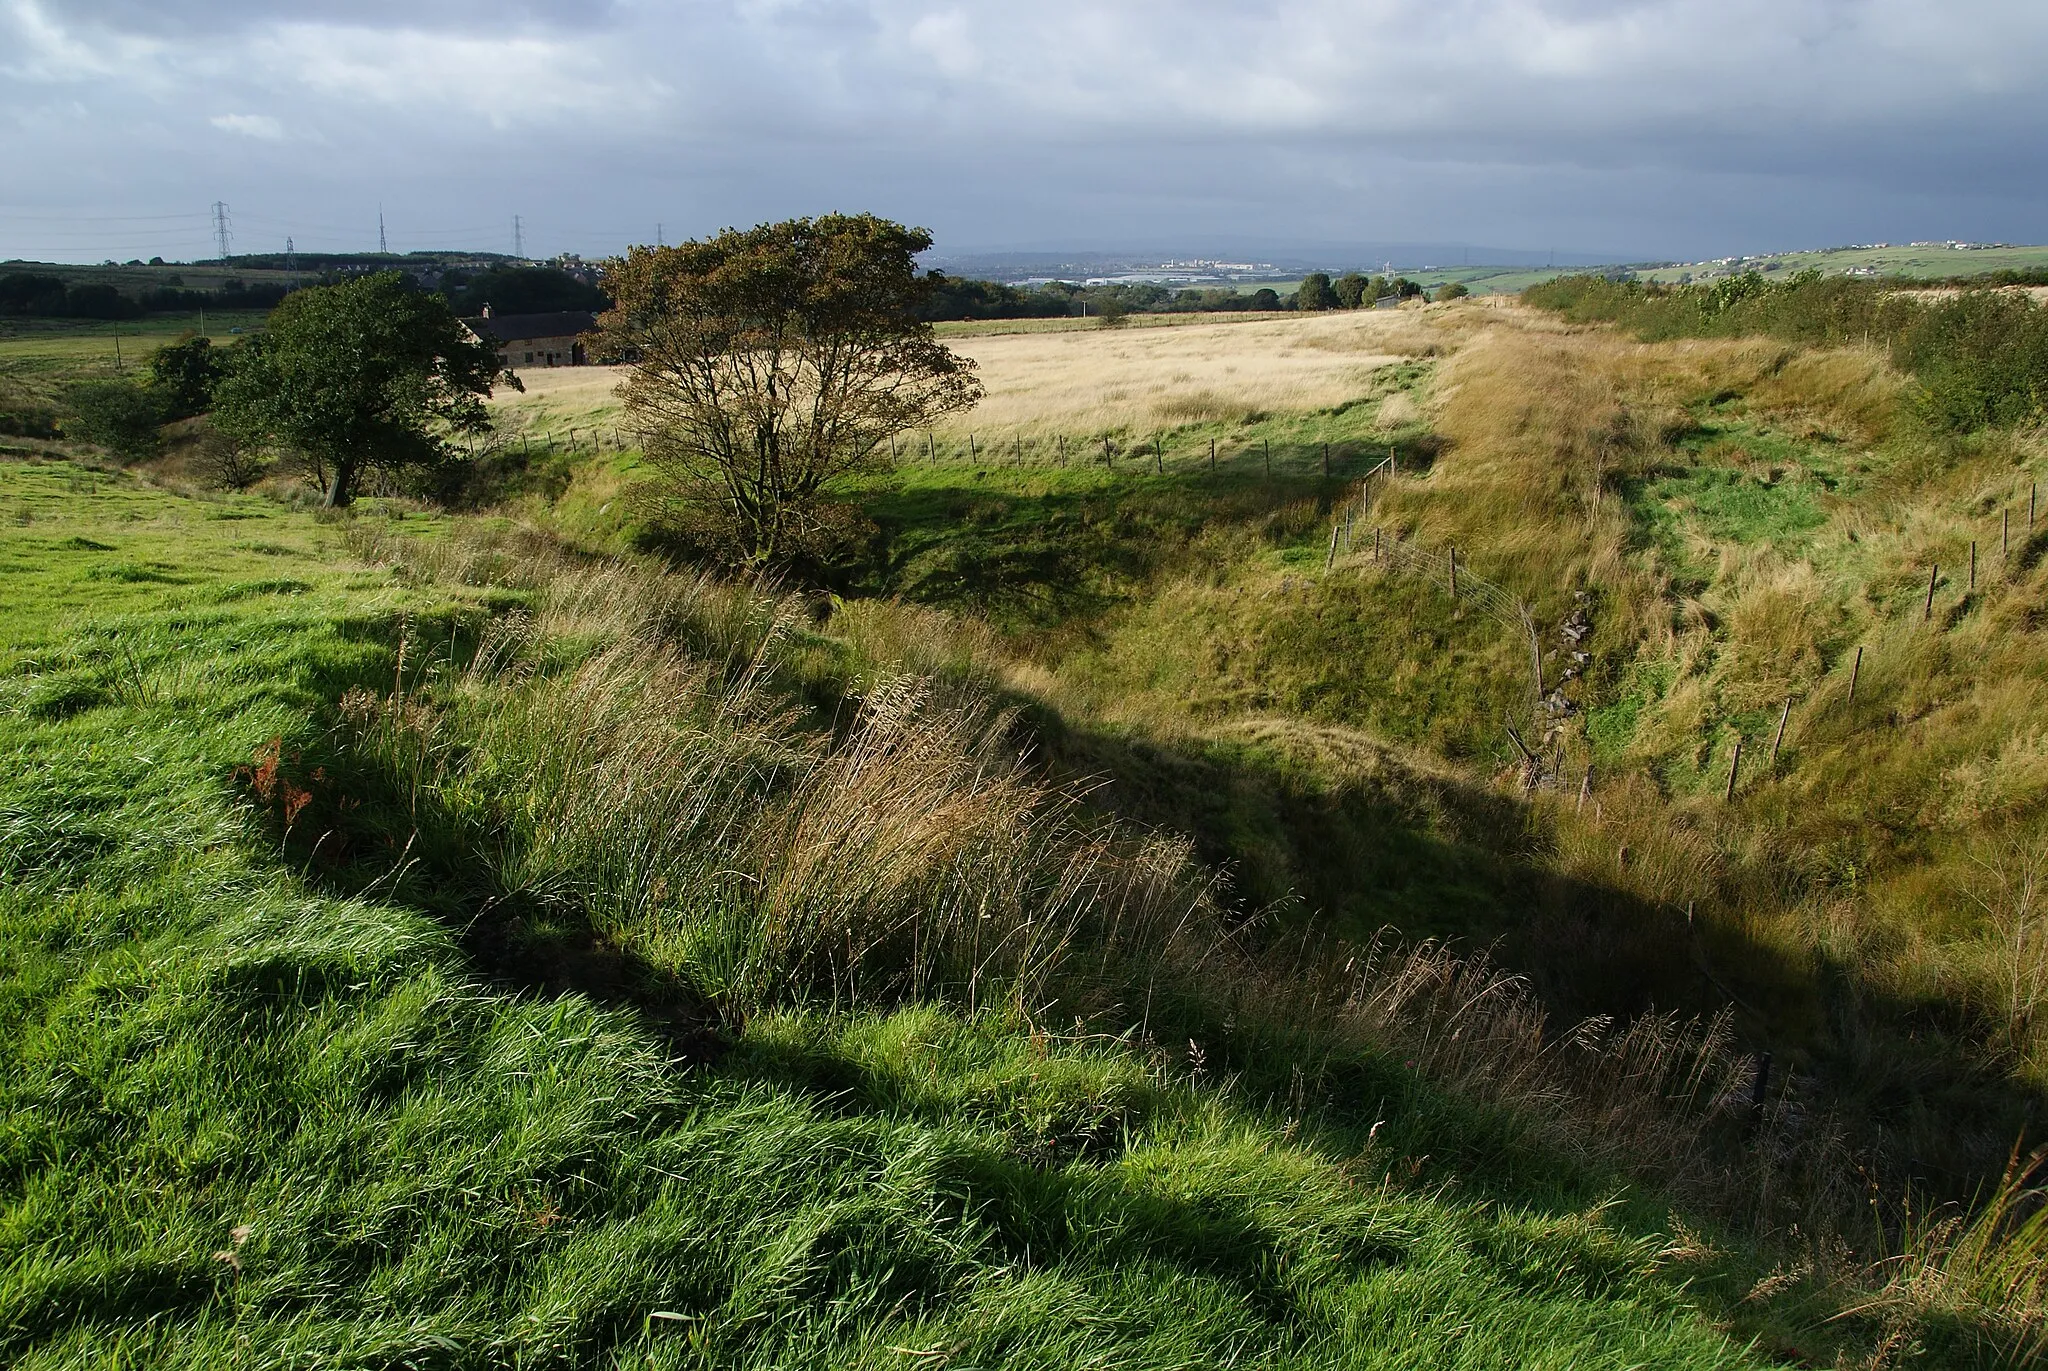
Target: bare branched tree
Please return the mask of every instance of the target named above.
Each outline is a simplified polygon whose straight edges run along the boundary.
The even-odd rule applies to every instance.
[[[940,344],[920,313],[932,284],[917,272],[915,256],[931,246],[930,234],[869,215],[834,216],[733,230],[673,247],[640,247],[606,265],[606,286],[617,303],[600,321],[600,349],[633,365],[620,393],[665,498],[713,521],[739,560],[761,566],[785,558],[817,528],[826,483],[875,462],[891,436],[973,406],[983,393],[971,363]]]

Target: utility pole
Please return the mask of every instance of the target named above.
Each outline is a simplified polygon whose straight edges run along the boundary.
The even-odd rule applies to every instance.
[[[386,235],[384,218],[380,204],[378,212],[379,230],[379,246],[378,251],[380,255],[388,255],[389,251]]]
[[[525,257],[523,242],[523,226],[521,216],[516,214],[513,217],[513,239],[514,257],[521,259]]]
[[[221,201],[215,201],[212,207],[213,223],[213,231],[219,251],[219,260],[224,264],[228,262],[231,254],[231,224],[228,205]]]

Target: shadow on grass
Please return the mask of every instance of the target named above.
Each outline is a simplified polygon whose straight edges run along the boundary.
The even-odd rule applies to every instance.
[[[1150,580],[1181,565],[1201,539],[1229,533],[1252,534],[1275,546],[1314,542],[1320,522],[1384,456],[1394,453],[1403,472],[1427,471],[1441,445],[1429,434],[1409,434],[1370,444],[1332,443],[1328,476],[1321,471],[1321,444],[1296,442],[1273,445],[1270,473],[1262,451],[1235,453],[1210,466],[1178,455],[1160,473],[1148,458],[1129,453],[1108,469],[1098,459],[1069,468],[983,466],[905,467],[845,493],[875,526],[868,544],[820,570],[823,580],[841,594],[890,596],[981,615],[1014,630],[1045,630],[1093,618],[1130,599]]]
[[[233,783],[254,804],[282,860],[333,893],[393,900],[421,909],[448,927],[475,968],[494,984],[543,997],[573,993],[610,1007],[632,1009],[679,1061],[714,1061],[725,1045],[718,1013],[679,977],[652,964],[631,947],[604,937],[574,910],[504,885],[488,854],[495,836],[477,832],[443,805],[431,787],[421,788],[351,752],[331,711],[298,737],[274,739],[234,772]],[[385,694],[395,686],[401,639],[417,660],[423,641],[449,662],[474,658],[488,619],[482,612],[454,612],[428,619],[368,619],[347,623],[344,635],[365,649],[317,677],[323,698],[339,701],[354,689]]]

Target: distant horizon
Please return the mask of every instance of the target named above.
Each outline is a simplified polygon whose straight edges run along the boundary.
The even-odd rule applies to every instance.
[[[1285,271],[1356,269],[1443,270],[1499,267],[1520,269],[1687,266],[1733,260],[1766,260],[1807,253],[1945,246],[1973,240],[1942,238],[1902,241],[1868,239],[1861,242],[1730,252],[1692,257],[1505,248],[1457,243],[1362,243],[1354,245],[1251,239],[1122,246],[1099,241],[1060,245],[1043,241],[1014,246],[935,246],[922,257],[927,266],[956,275],[981,270],[1002,273],[1002,264],[1128,266],[1137,268],[1243,259]],[[480,246],[400,246],[381,252],[375,248],[295,248],[296,254],[314,258],[363,257],[474,256],[543,263],[567,256],[593,262],[615,254],[609,251],[517,255],[504,248]],[[153,265],[149,257],[104,257],[10,256],[0,259],[0,266],[128,267]],[[220,267],[242,259],[283,257],[286,250],[253,248],[222,259],[214,255],[173,258],[156,252],[164,267]],[[2048,245],[2010,242],[1975,246],[2020,250]]]

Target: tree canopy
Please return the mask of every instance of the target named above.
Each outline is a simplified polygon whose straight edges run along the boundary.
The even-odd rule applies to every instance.
[[[214,389],[227,367],[222,351],[213,349],[210,338],[192,333],[160,348],[149,360],[151,388],[159,394],[165,420],[178,420],[204,413],[211,408]]]
[[[487,304],[499,315],[580,310],[601,311],[611,303],[603,291],[555,267],[500,266],[474,274],[450,272],[443,282],[442,291],[458,314],[466,316],[479,314]]]
[[[1338,308],[1341,301],[1332,286],[1330,276],[1321,272],[1311,272],[1305,276],[1295,296],[1296,308],[1302,311],[1320,311]]]
[[[397,272],[383,272],[340,284],[294,292],[270,314],[265,330],[247,341],[230,373],[214,388],[214,422],[232,437],[281,445],[307,458],[330,506],[347,506],[364,471],[441,466],[455,457],[450,437],[489,430],[489,417],[482,402],[503,372],[494,348],[469,336],[443,297],[409,288]]]
[[[931,246],[930,234],[871,215],[832,215],[756,226],[670,247],[637,247],[606,266],[606,285],[618,304],[600,319],[603,350],[636,360],[622,391],[629,420],[639,432],[666,497],[707,520],[733,558],[755,566],[785,559],[819,529],[823,487],[834,477],[873,461],[890,436],[973,406],[983,393],[971,363],[937,342],[925,317],[935,283],[917,273],[916,256]]]

